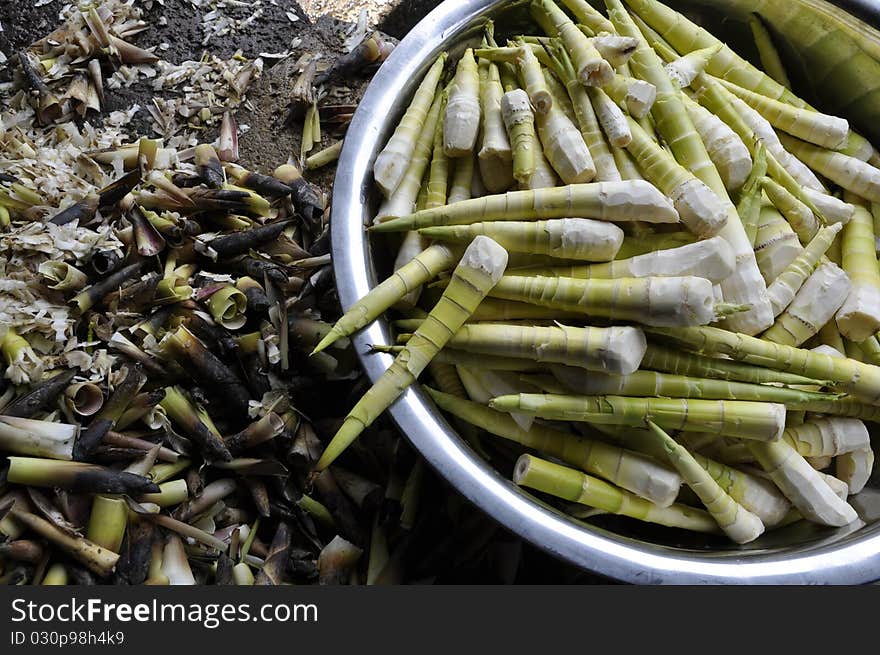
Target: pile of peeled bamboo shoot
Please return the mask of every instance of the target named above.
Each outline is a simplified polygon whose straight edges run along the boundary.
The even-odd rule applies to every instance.
[[[606,512],[691,531],[722,534],[739,544],[799,520],[840,527],[860,519],[847,499],[863,489],[875,462],[866,423],[880,421],[880,272],[875,248],[880,202],[880,154],[843,119],[822,113],[795,96],[759,15],[752,25],[765,74],[711,34],[656,0],[605,0],[605,13],[580,0],[531,0],[536,33],[498,42],[492,23],[455,64],[443,53],[429,69],[390,140],[375,160],[374,177],[384,199],[369,233],[399,245],[393,273],[349,310],[315,351],[356,332],[387,311],[394,312],[398,344],[382,349],[395,355],[392,365],[350,412],[315,468],[323,470],[417,379],[477,451],[512,469],[515,483],[561,501],[577,517]],[[489,447],[497,439],[514,443],[506,451]]]

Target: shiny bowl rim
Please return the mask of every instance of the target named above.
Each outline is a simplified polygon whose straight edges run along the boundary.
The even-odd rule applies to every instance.
[[[419,387],[409,389],[389,410],[394,421],[424,458],[451,485],[501,525],[544,550],[585,570],[626,582],[660,584],[860,584],[880,579],[880,521],[848,534],[780,551],[689,551],[641,541],[569,519],[504,478],[471,451]],[[331,230],[334,273],[341,304],[346,310],[370,290],[377,282],[369,241],[364,231],[373,158],[389,132],[389,120],[400,114],[395,99],[407,91],[444,46],[502,6],[510,6],[510,0],[447,0],[436,7],[410,31],[373,78],[349,126],[337,168],[332,200]],[[388,354],[369,352],[372,344],[391,344],[388,321],[382,316],[351,339],[365,372],[374,382],[393,361]],[[862,0],[848,0],[853,4],[880,17],[880,5]]]

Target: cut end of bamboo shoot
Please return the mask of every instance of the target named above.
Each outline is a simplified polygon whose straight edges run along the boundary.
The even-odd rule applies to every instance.
[[[859,519],[858,515],[848,503],[838,497],[821,475],[785,441],[773,443],[758,443],[749,441],[748,446],[761,465],[780,489],[806,518],[818,523],[835,527],[842,527]]]
[[[491,238],[482,235],[475,238],[462,257],[460,265],[484,272],[491,279],[493,284],[497,283],[503,275],[507,266],[508,254],[506,250]]]
[[[872,447],[868,446],[836,457],[836,476],[847,485],[849,496],[861,492],[866,485],[873,471],[875,457]]]
[[[670,194],[674,205],[679,214],[681,222],[692,232],[701,237],[707,237],[717,235],[727,222],[728,210],[715,193],[699,179],[693,178],[679,185]]]
[[[584,86],[600,88],[607,85],[613,81],[614,75],[614,70],[604,58],[599,58],[592,61],[583,66],[578,72],[578,76],[579,80]]]
[[[843,336],[857,343],[864,341],[875,334],[880,330],[880,289],[873,286],[859,284],[854,285],[842,306],[836,315],[837,326]]]

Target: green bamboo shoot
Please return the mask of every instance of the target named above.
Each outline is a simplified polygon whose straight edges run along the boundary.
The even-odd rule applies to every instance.
[[[775,128],[813,144],[833,150],[838,150],[846,144],[849,128],[848,122],[844,119],[796,107],[745,89],[727,81],[720,80],[724,86],[760,114]]]
[[[534,149],[537,142],[537,136],[534,125],[534,116],[528,96],[522,89],[515,89],[504,94],[501,100],[501,116],[507,131],[512,151],[513,176],[520,183],[528,182],[535,170],[535,156]]]
[[[843,228],[840,223],[821,228],[814,238],[808,243],[804,249],[774,281],[768,288],[768,293],[775,316],[779,316],[785,308],[789,306],[802,286],[809,278],[818,262],[828,250],[834,240]]]
[[[453,251],[445,245],[435,244],[425,250],[410,262],[399,269],[390,277],[372,289],[345,313],[334,325],[329,333],[322,339],[313,352],[317,354],[338,340],[356,332],[370,323],[407,294],[430,280],[439,273],[451,267],[455,259]]]
[[[858,515],[852,507],[838,497],[825,481],[787,441],[782,440],[772,443],[748,442],[749,448],[772,480],[806,518],[817,523],[837,527],[847,525],[858,519]]]
[[[483,323],[465,325],[449,340],[450,347],[462,351],[490,355],[522,358],[544,363],[566,363],[589,370],[614,372],[626,375],[638,369],[646,347],[643,332],[637,328],[624,326],[606,328],[592,327],[580,328],[561,325],[551,326],[529,326]]]
[[[564,266],[528,269],[528,274],[549,277],[567,277],[585,280],[592,279],[637,278],[644,277],[683,277],[692,276],[704,278],[716,284],[725,279],[734,271],[735,264],[733,254],[727,242],[720,237],[713,237],[691,244],[666,250],[659,250],[627,259],[620,259],[602,264]]]
[[[769,177],[763,177],[760,181],[761,187],[770,201],[788,222],[802,244],[807,244],[815,237],[820,225],[818,220],[810,208],[781,185]]]
[[[477,236],[466,250],[441,298],[407,345],[406,349],[397,356],[391,366],[349,413],[341,427],[325,450],[315,468],[321,472],[338,457],[359,435],[369,425],[415,381],[434,356],[460,328],[494,284],[502,277],[507,264],[507,251],[487,237]]]
[[[679,472],[689,487],[693,490],[727,536],[737,543],[743,544],[754,540],[764,532],[764,526],[760,519],[729,496],[707,471],[697,462],[685,448],[674,441],[665,431],[652,421],[648,421],[648,425],[660,441],[667,454],[668,459]]]
[[[833,262],[828,262],[819,266],[810,276],[799,290],[790,304],[777,319],[773,326],[762,335],[763,339],[792,346],[799,346],[812,337],[834,316],[849,294],[852,286],[848,275]]]
[[[472,199],[443,207],[429,209],[371,226],[370,232],[383,232],[402,231],[434,226],[470,224],[483,221],[506,220],[527,220],[574,217],[599,219],[613,222],[644,221],[655,223],[677,223],[679,218],[672,202],[649,182],[629,181],[569,185],[562,187],[511,192]]]
[[[598,476],[624,489],[664,507],[670,506],[677,497],[682,479],[666,467],[647,457],[594,440],[584,438],[536,422],[527,430],[521,428],[507,415],[480,404],[456,398],[447,394],[428,389],[429,394],[441,409],[490,433],[559,459],[569,465]]]
[[[819,147],[793,137],[780,133],[780,140],[787,149],[813,169],[839,186],[874,203],[880,201],[880,169],[858,159],[841,153]]]
[[[762,66],[769,76],[787,89],[792,88],[782,60],[773,42],[771,34],[758,14],[751,14],[748,21],[759,57]]]
[[[693,233],[702,237],[714,236],[723,228],[728,218],[726,205],[700,180],[677,162],[671,154],[654,142],[634,119],[628,118],[632,140],[626,145],[628,151],[635,159],[645,177],[671,198],[682,223]]]
[[[520,394],[494,398],[489,406],[500,411],[528,413],[540,418],[565,421],[585,422],[606,425],[644,426],[646,420],[652,420],[665,429],[699,432],[711,431],[721,436],[730,436],[742,439],[764,441],[778,441],[785,427],[785,406],[775,403],[741,401],[668,398],[647,398],[612,396],[576,396],[545,394]]]
[[[880,271],[874,246],[873,219],[867,207],[853,197],[849,197],[855,208],[853,218],[842,230],[842,266],[852,282],[851,291],[836,316],[837,326],[843,336],[853,341],[858,342],[866,340],[880,329]]]
[[[516,463],[513,478],[516,484],[612,513],[666,526],[681,528],[697,532],[714,533],[718,531],[717,523],[707,512],[679,504],[662,507],[599,479],[530,455],[522,455]]]
[[[829,381],[843,390],[872,404],[880,403],[880,367],[869,365],[849,358],[841,359],[820,353],[769,342],[749,336],[711,327],[691,327],[678,329],[650,328],[647,331],[681,347],[700,353],[728,356],[738,361],[792,373],[816,380]]]
[[[481,147],[478,154],[478,160],[483,181],[489,191],[495,193],[507,190],[513,184],[513,153],[503,119],[501,105],[504,92],[501,82],[498,66],[493,62],[481,60],[479,65],[480,77],[480,100],[482,120],[482,136]]]
[[[477,63],[472,49],[468,48],[457,64],[456,73],[448,92],[448,97],[443,122],[443,145],[446,155],[451,158],[456,158],[470,155],[474,149],[480,125],[481,112],[480,97],[480,81]]]
[[[712,283],[703,277],[659,277],[580,280],[572,278],[506,275],[489,293],[493,297],[523,302],[617,320],[638,322],[645,325],[670,326],[707,325],[716,319],[715,297]]]
[[[624,240],[624,232],[612,223],[580,218],[565,218],[545,221],[515,222],[486,222],[466,225],[423,228],[419,233],[425,237],[442,241],[469,242],[477,235],[488,236],[510,251],[551,256],[555,258],[604,262],[613,260]]]
[[[413,148],[418,139],[435,96],[436,90],[441,78],[446,60],[448,55],[444,52],[437,58],[420,84],[403,118],[389,141],[377,158],[374,167],[374,178],[386,196],[390,196],[398,186],[409,167],[413,152]]]

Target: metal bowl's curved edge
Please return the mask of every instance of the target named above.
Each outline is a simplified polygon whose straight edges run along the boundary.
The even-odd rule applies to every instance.
[[[580,567],[624,582],[658,584],[854,584],[874,581],[880,574],[880,526],[842,545],[817,547],[804,554],[738,557],[735,552],[723,556],[700,552],[687,552],[641,543],[564,518],[515,486],[479,459],[464,443],[418,388],[408,390],[390,409],[393,419],[430,465],[466,497],[495,520],[546,551]],[[437,45],[500,6],[509,4],[507,0],[467,0],[441,3],[407,35],[372,81],[350,125],[338,166],[332,201],[332,251],[336,281],[343,308],[350,307],[377,283],[363,223],[374,153],[383,137],[375,117],[399,113],[393,99],[424,69],[424,62],[440,51]],[[380,318],[352,339],[369,379],[375,381],[393,361],[389,355],[370,352],[370,345],[391,343],[388,322]]]

